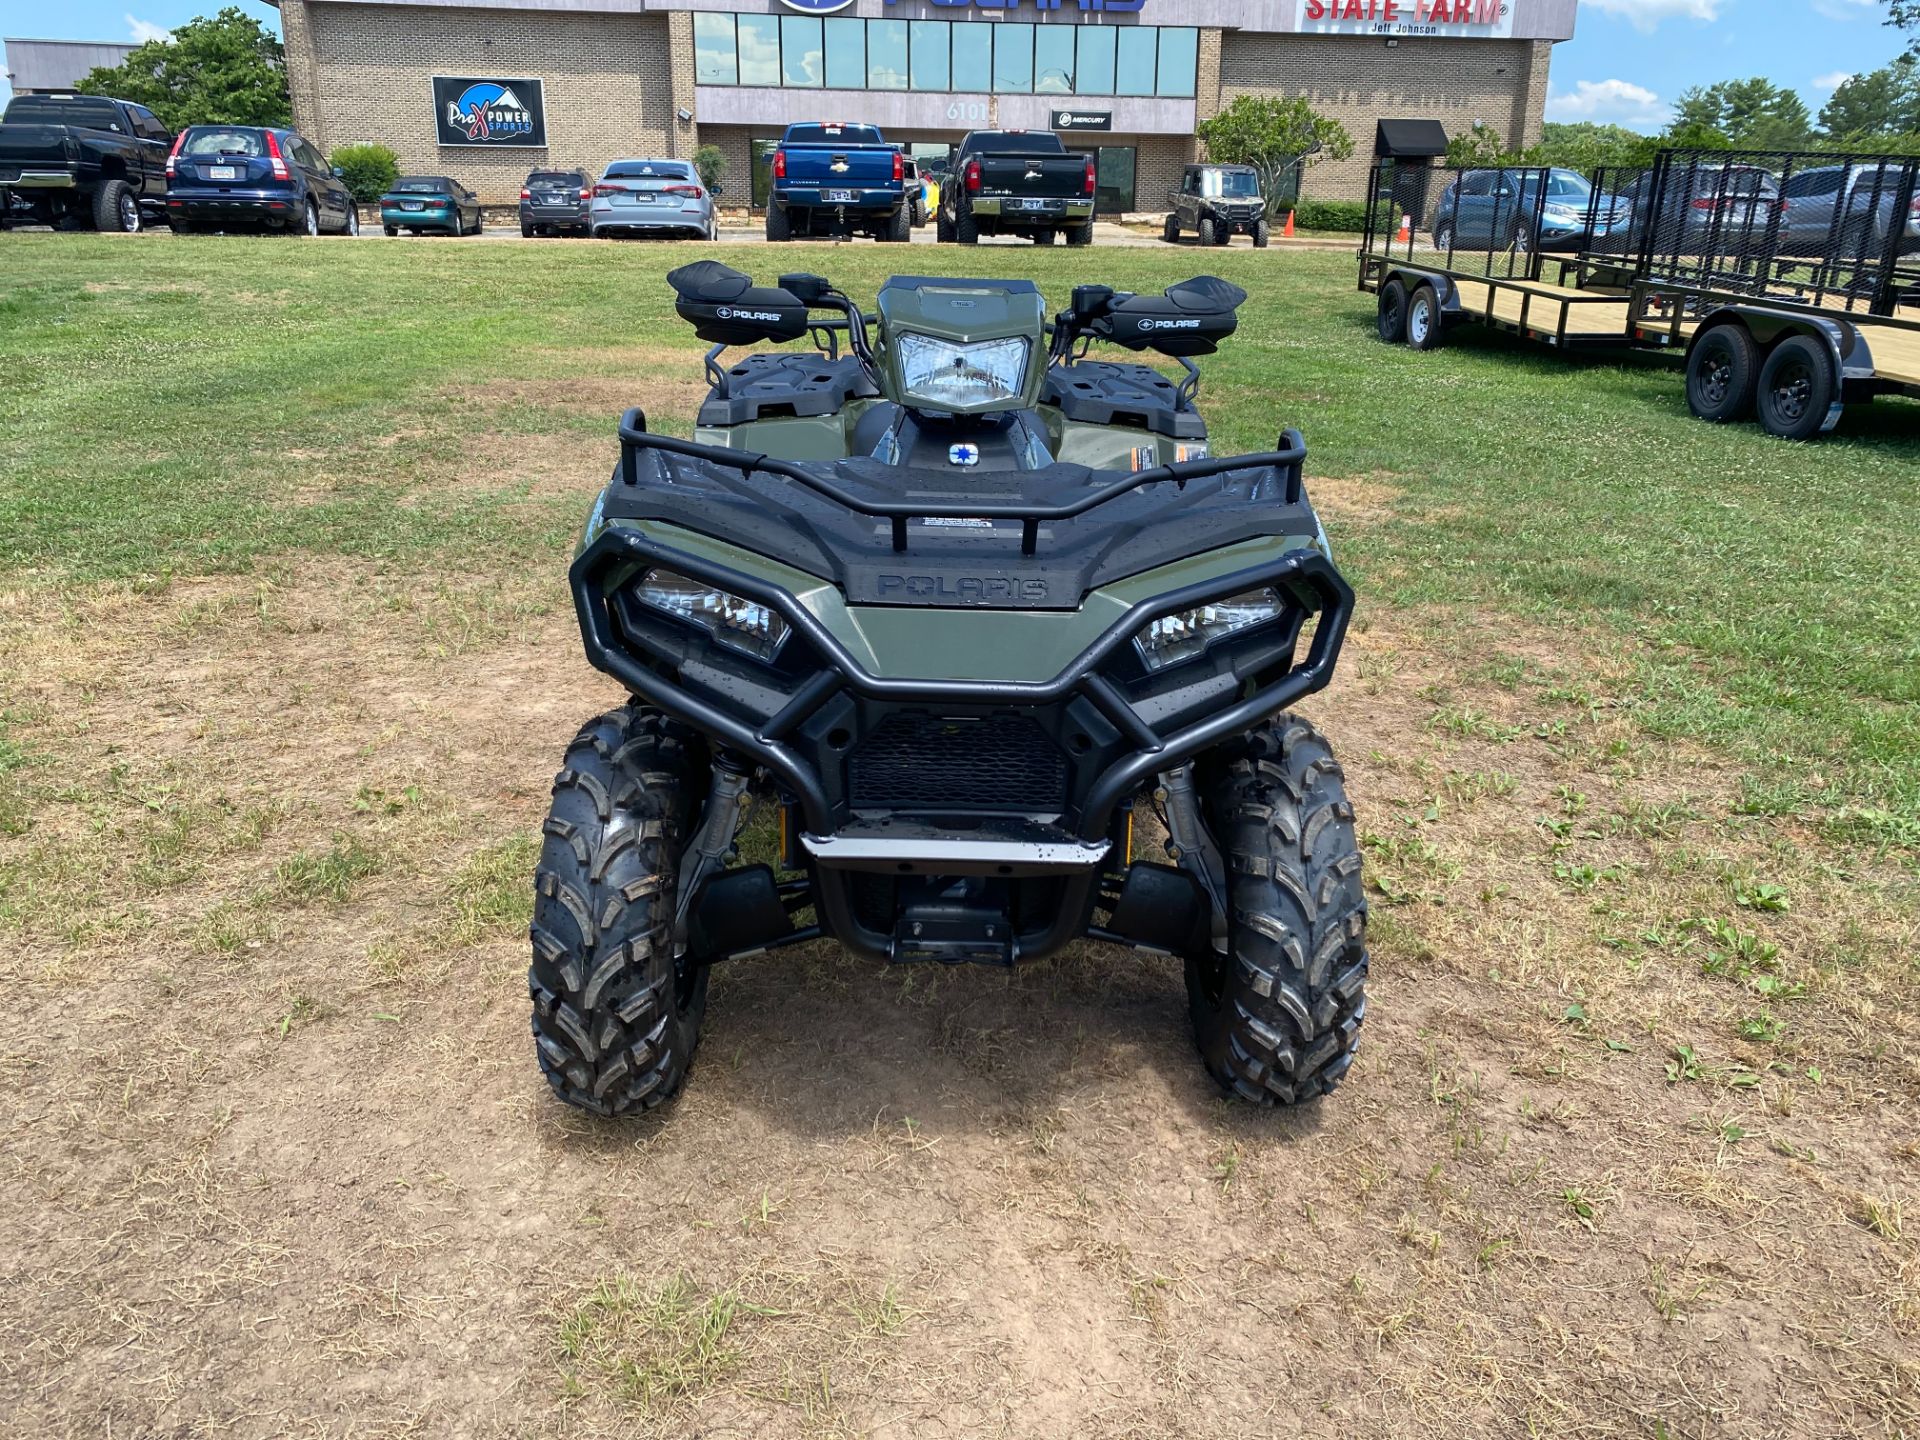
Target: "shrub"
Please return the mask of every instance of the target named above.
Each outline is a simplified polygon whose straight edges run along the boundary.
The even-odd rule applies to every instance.
[[[713,190],[724,176],[727,166],[727,156],[721,148],[715,145],[707,144],[697,148],[691,162],[701,180],[708,190]]]
[[[1303,230],[1343,233],[1363,233],[1366,227],[1367,205],[1361,201],[1303,199],[1293,204],[1296,228]]]
[[[367,203],[375,201],[392,186],[399,173],[396,153],[384,144],[362,143],[335,148],[330,157],[330,164],[343,171],[343,180],[356,202]]]

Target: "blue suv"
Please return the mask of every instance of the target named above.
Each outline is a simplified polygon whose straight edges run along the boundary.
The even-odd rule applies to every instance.
[[[244,227],[278,229],[295,235],[358,234],[359,223],[356,206],[340,175],[303,136],[289,129],[227,125],[190,126],[178,135],[167,161],[166,211],[173,230],[183,233]]]
[[[1596,207],[1593,185],[1577,172],[1565,169],[1489,168],[1464,170],[1442,191],[1431,226],[1435,250],[1530,250],[1537,239],[1541,250],[1577,250],[1630,218],[1631,207],[1616,196],[1601,194]]]

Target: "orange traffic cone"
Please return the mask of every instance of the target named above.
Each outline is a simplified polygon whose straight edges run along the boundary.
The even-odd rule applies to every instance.
[[[1295,211],[1290,208],[1283,231],[1283,238],[1293,238],[1295,231]]]
[[[1411,239],[1410,215],[1403,214],[1395,240],[1395,244],[1409,244]]]

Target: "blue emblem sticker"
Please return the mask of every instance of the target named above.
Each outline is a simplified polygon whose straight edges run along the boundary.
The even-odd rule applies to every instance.
[[[949,446],[949,464],[967,466],[977,465],[979,458],[978,446],[968,443],[957,443]]]

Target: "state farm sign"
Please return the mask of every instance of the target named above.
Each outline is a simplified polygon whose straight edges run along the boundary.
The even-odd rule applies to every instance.
[[[1377,35],[1381,36],[1503,38],[1511,36],[1514,0],[1298,0],[1297,29],[1305,33]]]

